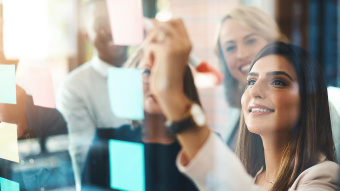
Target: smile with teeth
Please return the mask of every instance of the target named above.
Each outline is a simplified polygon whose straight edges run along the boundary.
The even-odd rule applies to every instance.
[[[251,108],[253,109],[249,110],[249,112],[273,112],[275,111],[270,109],[256,108]]]
[[[248,65],[242,67],[239,69],[243,72],[249,72],[251,65],[252,64],[248,64]]]

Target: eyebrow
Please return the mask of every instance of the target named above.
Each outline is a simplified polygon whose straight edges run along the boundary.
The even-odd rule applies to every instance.
[[[266,73],[266,76],[272,76],[279,75],[283,75],[287,77],[292,80],[294,79],[287,73],[283,71],[272,71],[274,72],[270,72]],[[246,77],[251,76],[259,76],[259,75],[258,73],[250,72],[252,73],[248,73]]]
[[[242,38],[245,39],[246,39],[254,35],[258,35],[255,33],[251,33]],[[228,40],[230,41],[226,41],[224,44],[232,43],[234,40]]]

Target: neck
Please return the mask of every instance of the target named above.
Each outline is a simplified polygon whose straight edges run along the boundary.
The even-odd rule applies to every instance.
[[[165,125],[165,117],[162,115],[153,114],[149,114],[145,113],[145,117],[142,138],[143,142],[151,143],[170,144],[174,142],[175,140],[174,138],[168,130]]]
[[[290,133],[280,132],[273,135],[269,135],[261,136],[263,143],[265,159],[266,170],[265,173],[265,177],[268,181],[272,181],[275,182],[277,175],[280,166],[283,153],[290,139]]]
[[[113,66],[117,67],[121,67],[123,65],[127,58],[125,54],[119,57],[114,57],[102,55],[97,53],[97,56],[103,61]]]

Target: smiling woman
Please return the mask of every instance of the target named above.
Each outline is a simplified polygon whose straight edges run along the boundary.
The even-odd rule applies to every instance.
[[[330,121],[327,92],[324,78],[317,62],[305,51],[299,47],[282,43],[275,43],[267,46],[260,52],[254,60],[250,72],[247,76],[247,82],[248,86],[242,97],[242,104],[244,119],[244,123],[241,124],[240,140],[238,146],[238,154],[248,173],[253,176],[257,176],[256,183],[261,186],[265,187],[269,180],[274,180],[271,190],[287,190],[289,186],[295,185],[300,173],[310,167],[319,163],[323,160],[336,161],[334,145]],[[254,108],[263,108],[265,107],[271,108],[273,112],[253,112]],[[273,164],[275,164],[275,160],[278,161],[276,170],[273,170]],[[271,152],[271,148],[275,148],[275,152]]]
[[[247,76],[247,87],[242,97],[242,102],[241,100],[245,121],[249,124],[247,127],[250,132],[258,134],[267,134],[281,129],[280,138],[283,138],[283,132],[286,131],[290,137],[291,128],[286,127],[295,127],[300,116],[300,106],[301,108],[298,81],[297,75],[293,67],[285,57],[277,55],[269,55],[257,61],[252,70]],[[276,126],[276,130],[271,128]],[[265,119],[266,123],[262,124]]]
[[[238,159],[219,137],[210,131],[207,125],[198,123],[198,114],[192,111],[196,104],[186,97],[181,89],[184,71],[191,47],[185,28],[181,20],[175,20],[160,24],[148,37],[147,51],[149,62],[154,68],[149,81],[155,85],[151,89],[167,119],[170,123],[169,128],[177,128],[176,136],[183,149],[178,156],[177,165],[180,170],[193,180],[200,190],[273,190],[277,191],[296,190],[335,190],[339,188],[338,178],[339,166],[335,163],[336,159],[331,126],[326,84],[318,64],[305,50],[296,46],[278,42],[272,43],[264,47],[255,58],[250,67],[250,72],[247,76],[247,87],[242,97],[242,112],[241,127],[237,149]],[[157,34],[167,29],[168,34],[166,40],[157,43]],[[163,83],[157,83],[160,79]]]

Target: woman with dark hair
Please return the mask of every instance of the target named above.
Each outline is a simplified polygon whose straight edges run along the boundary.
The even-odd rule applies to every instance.
[[[188,57],[191,50],[191,44],[182,20],[175,20],[160,24],[148,36],[148,48],[149,62],[155,66],[151,78],[151,89],[160,105],[167,119],[167,126],[174,132],[182,147],[177,159],[177,163],[179,170],[190,177],[201,190],[337,190],[339,185],[337,176],[340,170],[336,160],[333,138],[330,121],[326,84],[317,62],[304,50],[296,46],[277,42],[265,46],[256,57],[252,63],[246,80],[247,86],[241,98],[242,111],[241,130],[237,150],[239,160],[233,153],[215,134],[211,132],[205,122],[204,115],[200,107],[185,96],[182,89],[183,85],[182,80]]]

